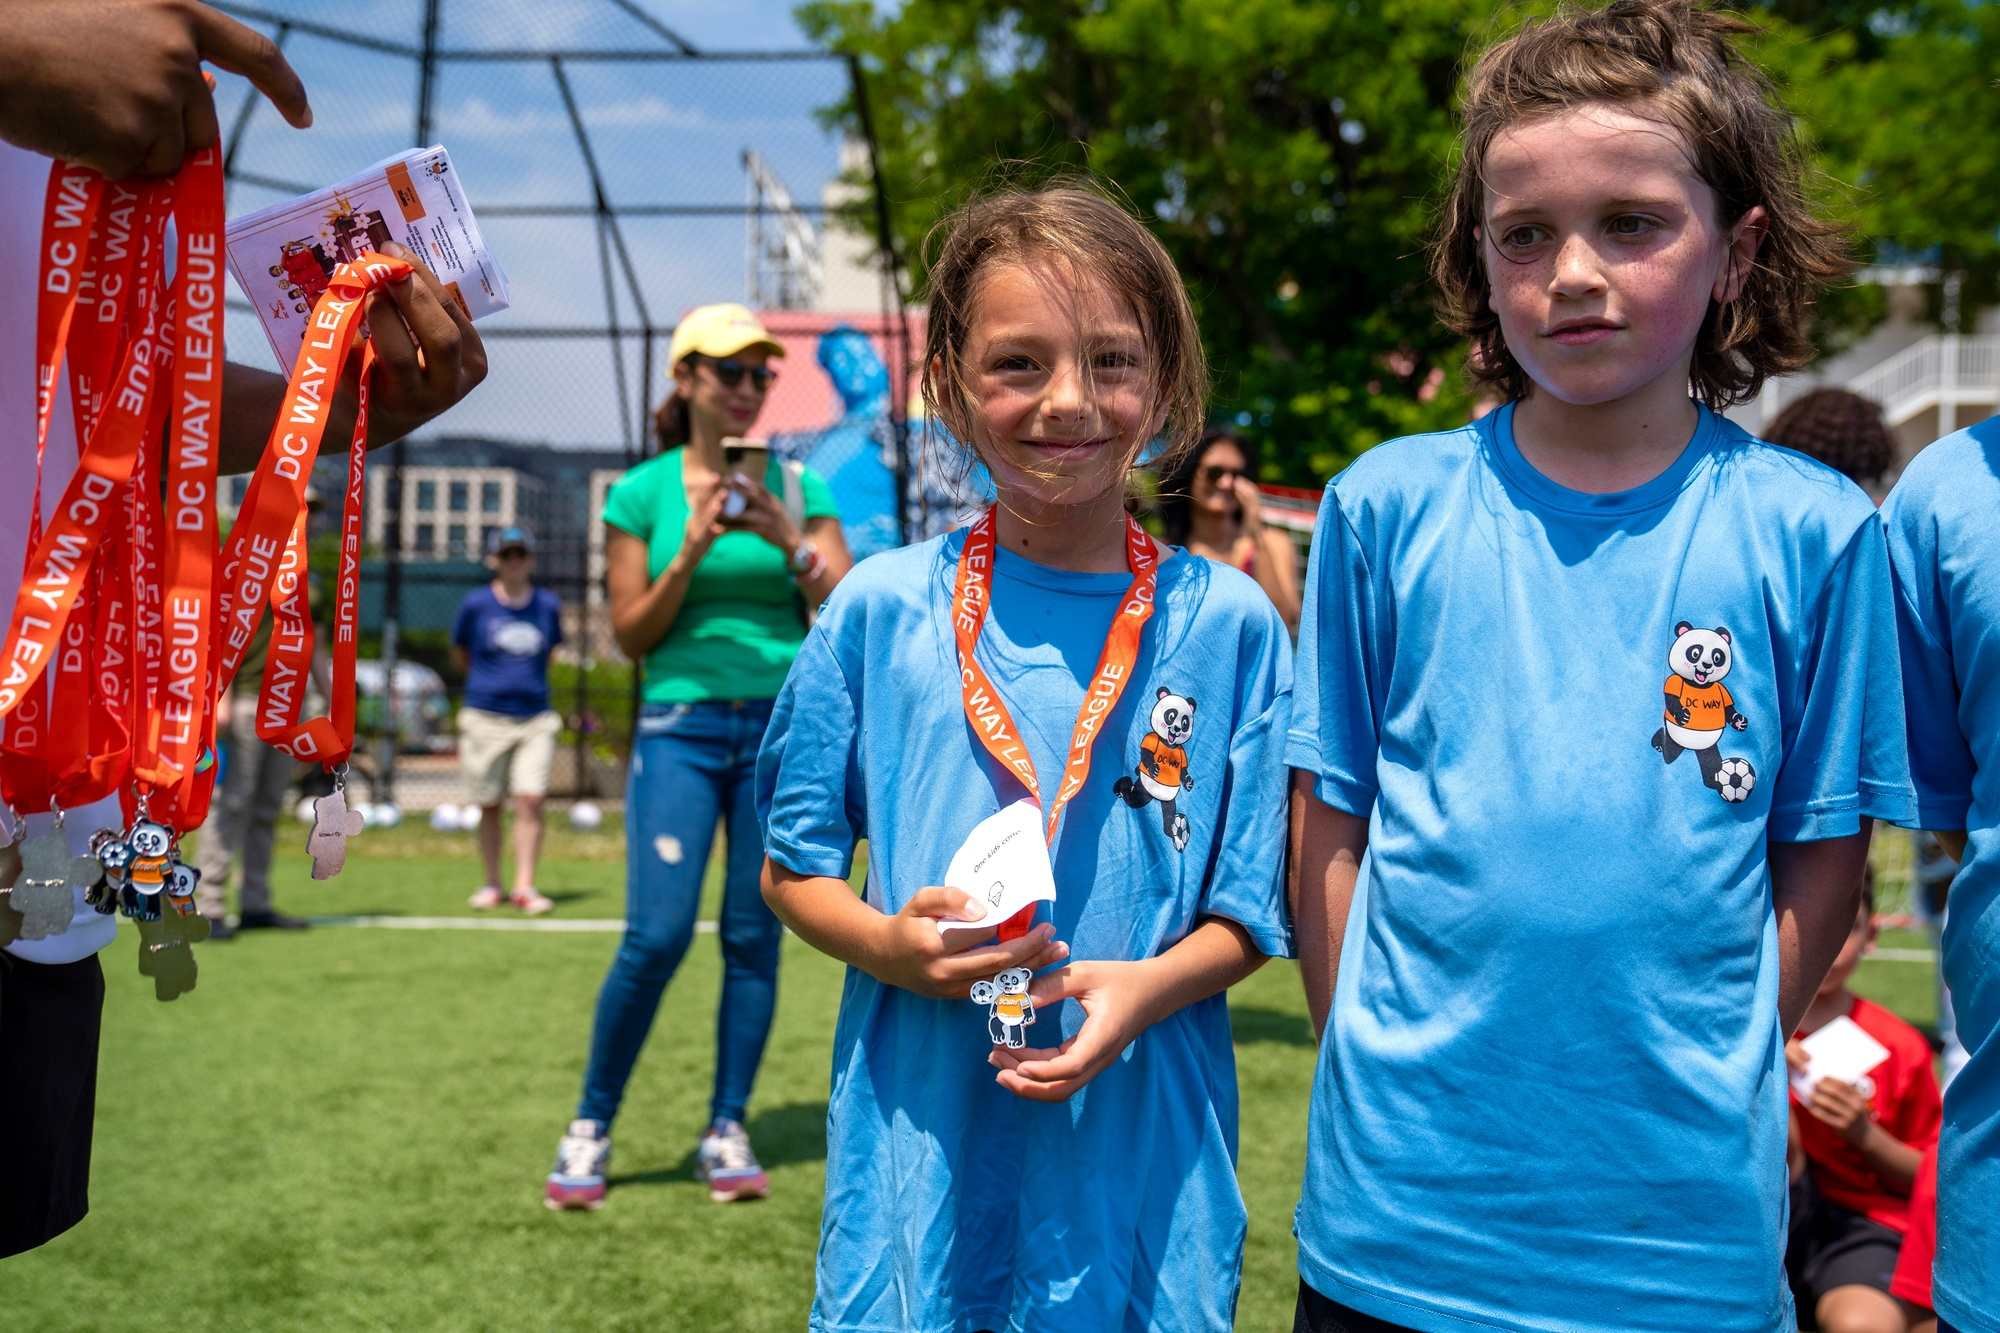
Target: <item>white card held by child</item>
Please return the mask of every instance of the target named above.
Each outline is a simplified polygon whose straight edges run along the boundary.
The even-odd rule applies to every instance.
[[[444,148],[434,146],[398,154],[338,184],[231,221],[226,228],[227,259],[241,291],[254,307],[283,371],[291,371],[314,308],[338,266],[393,240],[423,259],[471,321],[505,309],[511,304],[507,278],[487,250],[461,183]]]
[[[970,930],[989,933],[1022,909],[1034,903],[1055,900],[1056,893],[1039,802],[1024,798],[979,822],[953,857],[941,883],[974,896],[987,908],[985,914],[976,921],[938,920],[939,931]]]
[[[1850,1018],[1843,1016],[1830,1021],[1800,1042],[1810,1061],[1805,1070],[1794,1072],[1791,1077],[1792,1090],[1803,1100],[1810,1098],[1813,1088],[1821,1079],[1831,1077],[1861,1089],[1865,1095],[1872,1095],[1872,1081],[1866,1076],[1890,1057],[1890,1052]]]

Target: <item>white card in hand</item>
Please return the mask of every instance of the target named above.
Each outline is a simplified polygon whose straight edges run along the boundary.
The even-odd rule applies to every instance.
[[[1889,1058],[1890,1052],[1850,1018],[1841,1015],[1800,1041],[1809,1058],[1808,1068],[1791,1076],[1791,1087],[1802,1100],[1809,1098],[1815,1085],[1823,1078],[1831,1077],[1862,1089],[1865,1094],[1872,1094],[1872,1081],[1867,1080],[1868,1073]]]
[[[938,920],[939,931],[974,930],[989,933],[1024,907],[1055,898],[1052,868],[1042,824],[1042,810],[1035,800],[1024,798],[977,824],[951,861],[942,884],[970,893],[987,907],[986,915],[975,921]]]

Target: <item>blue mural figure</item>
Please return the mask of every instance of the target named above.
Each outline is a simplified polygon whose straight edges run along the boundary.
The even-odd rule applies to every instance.
[[[828,330],[819,339],[815,357],[833,384],[842,404],[840,417],[821,430],[774,435],[771,446],[782,457],[803,461],[827,481],[838,507],[848,545],[857,560],[899,544],[895,496],[895,433],[890,411],[892,385],[888,369],[868,335],[844,322]],[[910,484],[911,539],[920,539],[954,526],[959,515],[991,492],[980,468],[974,477],[959,463],[959,446],[932,423],[931,466],[912,465]],[[927,432],[923,424],[911,423],[912,455]]]

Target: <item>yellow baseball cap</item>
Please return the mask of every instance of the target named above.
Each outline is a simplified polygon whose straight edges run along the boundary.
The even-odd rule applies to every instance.
[[[719,303],[697,307],[687,312],[673,330],[667,363],[669,377],[685,357],[696,354],[717,358],[733,356],[751,347],[764,347],[773,357],[783,357],[785,348],[773,338],[748,308],[738,303]]]

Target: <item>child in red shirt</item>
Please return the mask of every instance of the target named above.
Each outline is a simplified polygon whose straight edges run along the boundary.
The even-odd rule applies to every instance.
[[[1910,1333],[1937,1333],[1939,1321],[1932,1304],[1932,1277],[1935,1258],[1937,1230],[1937,1151],[1934,1145],[1924,1156],[1910,1200],[1909,1221],[1890,1289],[1892,1295],[1903,1303]]]
[[[1924,1153],[1935,1148],[1941,1119],[1941,1099],[1928,1042],[1913,1026],[1847,989],[1852,972],[1875,941],[1873,880],[1866,884],[1855,926],[1819,989],[1787,1054],[1795,1071],[1806,1063],[1799,1040],[1838,1018],[1848,1017],[1890,1052],[1859,1086],[1823,1077],[1804,1100],[1792,1094],[1792,1127],[1803,1170],[1795,1170],[1787,1267],[1801,1316],[1822,1327],[1904,1333],[1905,1313],[1890,1292],[1905,1231],[1909,1230],[1911,1194]]]

